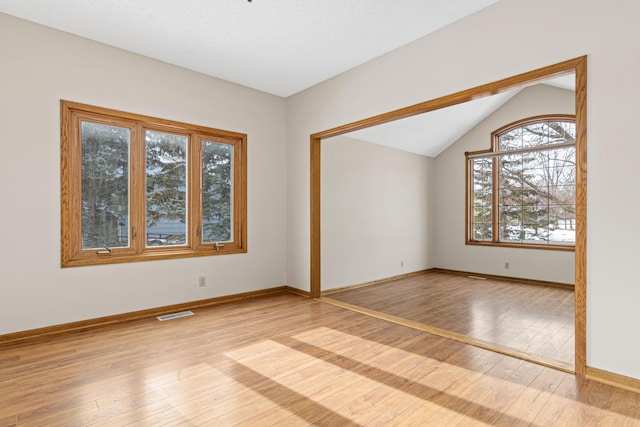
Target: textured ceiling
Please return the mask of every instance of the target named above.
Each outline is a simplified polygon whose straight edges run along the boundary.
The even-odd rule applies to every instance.
[[[0,0],[0,11],[5,13],[163,61],[283,97],[287,97],[419,38],[496,2],[498,0],[251,0],[105,0]]]
[[[499,0],[163,0],[0,0],[1,12],[80,36],[282,97],[287,97],[413,41],[492,4]],[[511,92],[356,132],[352,136],[363,140],[434,157],[513,96]],[[553,83],[569,89],[572,84],[570,79]]]

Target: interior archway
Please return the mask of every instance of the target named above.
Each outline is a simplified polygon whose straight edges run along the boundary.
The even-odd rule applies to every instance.
[[[315,298],[321,297],[321,212],[320,208],[321,198],[320,184],[321,146],[324,139],[373,126],[429,112],[528,85],[535,84],[547,79],[575,72],[576,140],[576,223],[575,267],[575,372],[584,376],[586,369],[586,57],[580,57],[560,63],[431,100],[418,104],[324,131],[311,135],[310,157],[311,163],[310,177],[311,191],[311,296]]]

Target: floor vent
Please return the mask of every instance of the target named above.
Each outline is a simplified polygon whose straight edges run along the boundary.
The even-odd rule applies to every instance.
[[[159,316],[156,318],[160,321],[164,321],[182,317],[190,316],[194,314],[192,311],[182,311],[184,312],[180,312]]]
[[[470,276],[466,276],[471,279],[482,280],[486,280],[486,278],[484,277],[469,275]]]

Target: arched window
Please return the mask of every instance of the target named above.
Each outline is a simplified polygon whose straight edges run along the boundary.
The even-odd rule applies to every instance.
[[[549,115],[524,119],[500,128],[492,133],[492,146],[490,150],[466,153],[467,169],[467,244],[497,245],[572,250],[575,243],[576,214],[575,209],[576,157],[575,142],[575,117],[571,115]]]

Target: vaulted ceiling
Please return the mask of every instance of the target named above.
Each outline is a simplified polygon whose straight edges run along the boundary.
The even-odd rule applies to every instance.
[[[499,0],[186,0],[0,0],[0,12],[4,13],[126,50],[282,97],[287,97],[400,47],[491,5]],[[511,92],[354,133],[353,137],[429,156],[435,156],[513,96],[516,92]],[[425,142],[425,129],[429,130],[429,142]]]
[[[226,80],[284,97],[289,96],[415,40],[492,4],[498,0],[136,0],[0,0],[0,11],[21,18]]]

